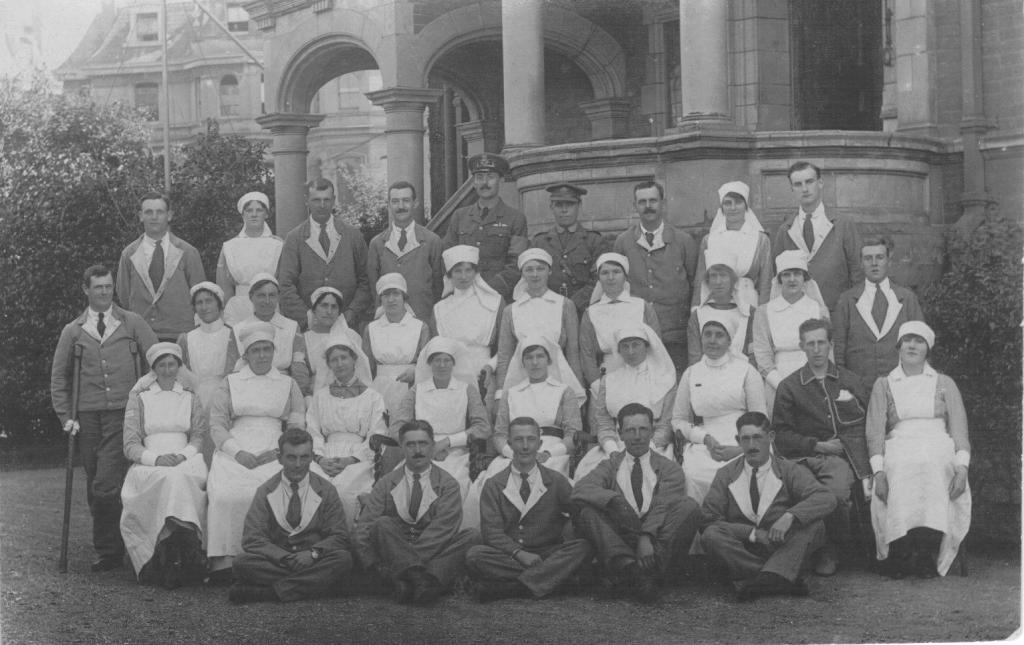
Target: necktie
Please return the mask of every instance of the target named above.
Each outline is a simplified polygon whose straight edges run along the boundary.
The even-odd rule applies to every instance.
[[[398,241],[398,247],[400,251],[404,251],[404,249],[407,244],[407,234],[406,229],[403,228],[400,232],[400,235]]]
[[[482,223],[486,220],[489,214],[489,207],[483,207],[480,212],[480,216],[481,222]]]
[[[643,474],[640,461],[639,459],[634,459],[633,467],[631,473],[631,484],[638,512],[643,508]]]
[[[101,339],[104,337],[106,329],[106,325],[104,320],[105,314],[101,312],[98,314],[97,331]]]
[[[760,502],[760,494],[758,486],[757,476],[758,468],[753,466],[750,478],[749,495],[750,495],[751,505],[754,512],[756,514],[758,510]]]
[[[644,234],[648,247],[653,247],[654,238],[654,234],[651,232],[645,232]]]
[[[872,315],[877,327],[881,330],[886,318],[888,306],[888,302],[887,299],[882,292],[880,286],[876,286],[875,291],[875,295],[871,311]]]
[[[423,493],[420,481],[421,474],[417,473],[414,473],[412,491],[409,504],[409,514],[412,520],[415,522],[418,516]]]
[[[325,223],[320,226],[319,242],[324,252],[325,256],[329,256],[330,252],[330,240],[327,231],[327,222],[323,222]]]
[[[528,501],[531,492],[529,483],[528,478],[528,473],[520,473],[521,475],[522,481],[520,489],[520,495],[524,504]]]
[[[809,253],[812,251],[814,247],[815,236],[810,214],[805,214],[803,226],[802,235]]]
[[[149,276],[153,286],[154,292],[158,291],[162,282],[164,274],[164,253],[161,240],[156,240],[154,249],[149,268]]]
[[[299,494],[299,484],[296,482],[291,482],[291,494],[285,519],[293,528],[297,528],[301,523],[302,514],[301,511],[301,500]]]

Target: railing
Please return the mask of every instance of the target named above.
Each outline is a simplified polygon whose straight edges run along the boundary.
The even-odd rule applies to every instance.
[[[427,223],[426,227],[441,236],[445,234],[449,220],[453,212],[460,207],[472,204],[477,201],[477,195],[473,187],[472,177],[469,177],[448,199],[431,218]]]

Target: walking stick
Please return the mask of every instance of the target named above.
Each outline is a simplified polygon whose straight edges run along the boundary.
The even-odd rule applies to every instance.
[[[68,432],[65,489],[60,557],[58,567],[60,573],[66,573],[68,565],[68,549],[71,507],[73,488],[73,464],[75,448],[75,431]],[[70,419],[77,422],[80,382],[80,374],[82,355],[82,346],[76,343],[74,347],[74,353],[72,383],[72,391]]]

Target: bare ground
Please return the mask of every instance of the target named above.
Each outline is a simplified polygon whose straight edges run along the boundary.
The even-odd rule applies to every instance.
[[[1015,548],[972,549],[969,576],[927,580],[889,580],[860,567],[847,568],[831,579],[812,578],[810,599],[770,598],[739,605],[724,585],[690,581],[668,590],[654,608],[584,595],[561,596],[543,601],[515,600],[481,606],[464,597],[449,597],[431,609],[397,607],[382,597],[345,597],[289,604],[230,605],[224,586],[172,590],[137,585],[129,569],[100,574],[90,574],[90,528],[81,469],[76,469],[76,502],[73,513],[69,573],[57,573],[64,471],[53,469],[0,473],[0,634],[4,643],[368,643],[451,642],[474,643],[676,643],[771,643],[958,641],[1005,639],[1020,627],[1020,558]]]

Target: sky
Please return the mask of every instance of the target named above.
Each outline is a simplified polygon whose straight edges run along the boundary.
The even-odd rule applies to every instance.
[[[49,70],[54,70],[67,58],[81,40],[93,18],[99,13],[103,0],[0,0],[0,76],[23,73],[32,68],[32,58]],[[35,31],[34,25],[38,26],[38,46],[29,45],[26,37]]]

